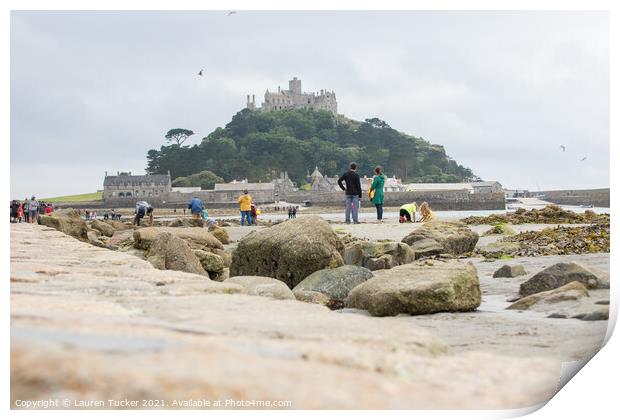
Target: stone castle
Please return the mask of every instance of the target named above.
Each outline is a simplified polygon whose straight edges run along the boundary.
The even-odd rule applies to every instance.
[[[326,110],[331,112],[337,116],[337,104],[335,92],[322,89],[318,92],[307,93],[302,91],[301,81],[295,77],[289,81],[289,90],[281,90],[279,86],[277,92],[271,92],[267,89],[264,95],[264,100],[260,108],[255,105],[255,95],[247,95],[247,108],[251,110],[262,110],[267,111],[293,109],[303,109]]]

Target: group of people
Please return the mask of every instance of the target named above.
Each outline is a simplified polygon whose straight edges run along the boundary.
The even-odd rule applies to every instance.
[[[52,203],[47,203],[36,200],[36,196],[32,196],[29,200],[27,197],[24,201],[16,200],[12,200],[10,203],[10,223],[36,223],[40,215],[45,214],[49,214],[54,211],[54,207]]]
[[[288,218],[291,219],[295,219],[297,214],[297,207],[292,205],[291,204],[288,208]]]
[[[261,212],[253,201],[251,196],[247,190],[244,190],[242,195],[238,199],[239,208],[241,217],[240,224],[243,226],[258,225],[258,217]],[[188,204],[187,209],[189,209],[194,219],[202,219],[209,222],[208,213],[200,197],[194,196]]]
[[[362,197],[362,192],[360,176],[357,172],[357,163],[350,163],[350,169],[341,176],[338,180],[339,187],[344,191],[346,196],[345,207],[345,223],[350,225],[352,217],[354,224],[359,224],[359,210]],[[383,221],[384,187],[386,178],[380,166],[376,166],[374,170],[375,175],[368,193],[369,198],[376,208],[378,224]],[[416,218],[417,204],[415,202],[402,205],[399,212],[399,223],[409,222],[416,223]],[[431,220],[434,216],[427,202],[423,202],[420,207],[420,222]]]

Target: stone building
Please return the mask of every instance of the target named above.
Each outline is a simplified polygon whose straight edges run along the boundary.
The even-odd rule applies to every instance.
[[[264,95],[264,101],[259,109],[256,107],[254,95],[247,95],[247,108],[254,110],[263,110],[267,111],[293,109],[303,109],[326,110],[331,112],[337,116],[337,104],[335,92],[322,89],[318,92],[307,93],[302,91],[301,81],[295,77],[289,82],[289,90],[282,90],[279,86],[277,92],[271,92],[267,89]]]
[[[131,172],[117,172],[117,175],[109,175],[105,172],[103,196],[104,201],[114,201],[130,199],[144,199],[148,200],[149,197],[165,197],[172,190],[170,173],[163,175],[132,175]]]
[[[322,174],[316,166],[313,172],[307,176],[307,180],[311,187],[311,191],[321,192],[340,191],[337,181],[338,177],[329,177]]]

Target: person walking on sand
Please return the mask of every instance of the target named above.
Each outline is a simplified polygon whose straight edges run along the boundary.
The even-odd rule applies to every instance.
[[[417,205],[414,201],[413,203],[406,204],[400,207],[399,214],[399,222],[402,223],[407,222],[411,222],[415,223],[415,216],[417,209]]]
[[[353,219],[354,224],[359,224],[358,215],[360,203],[362,195],[360,176],[357,172],[357,164],[353,162],[350,165],[350,169],[338,179],[338,185],[345,193],[346,197],[345,206],[345,223],[350,225],[351,214]],[[346,185],[343,185],[343,180]]]
[[[434,214],[431,210],[429,205],[427,202],[423,202],[420,206],[420,211],[421,217],[420,222],[425,222],[434,219]]]
[[[244,226],[244,220],[246,220],[248,226],[251,226],[252,222],[251,208],[252,198],[249,194],[248,190],[244,190],[242,195],[239,197],[238,202],[240,206],[241,220],[241,226]]]
[[[202,200],[196,196],[194,196],[189,203],[187,207],[190,211],[194,219],[200,219],[201,217],[201,213],[204,208],[203,205]]]
[[[35,196],[32,196],[31,199],[28,204],[29,216],[30,223],[34,223],[37,221],[38,215],[39,206],[39,202],[37,201]]]
[[[377,220],[380,224],[383,220],[383,214],[384,192],[385,177],[380,166],[377,166],[374,171],[375,173],[372,184],[369,190],[369,195],[370,199],[376,207],[377,215]]]

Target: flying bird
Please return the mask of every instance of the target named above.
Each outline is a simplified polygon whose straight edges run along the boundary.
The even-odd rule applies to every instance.
[[[585,161],[587,159],[587,155],[586,157],[581,158],[580,161]]]
[[[226,15],[229,16],[230,16],[237,13],[236,11],[231,11]]]
[[[203,76],[203,69],[201,69],[198,73],[199,76]]]
[[[560,145],[560,149],[561,148],[564,153],[566,149],[566,146],[564,145]]]

